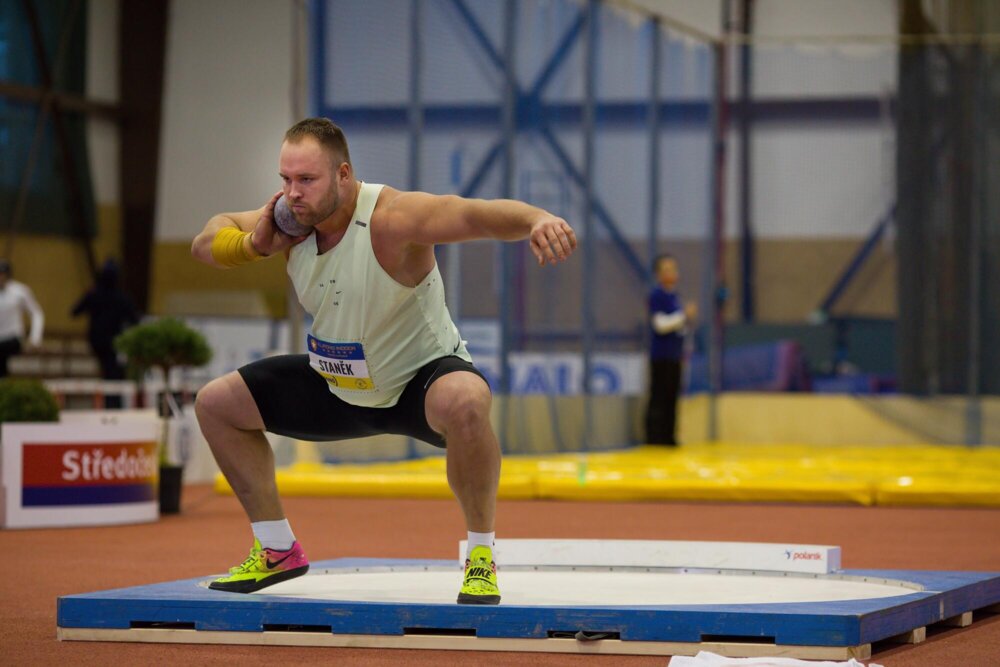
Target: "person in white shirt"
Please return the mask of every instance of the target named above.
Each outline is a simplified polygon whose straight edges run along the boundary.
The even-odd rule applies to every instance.
[[[22,340],[25,334],[24,327],[24,313],[30,314],[31,326],[28,338],[28,348],[38,347],[41,343],[44,324],[44,315],[30,288],[24,284],[13,279],[10,263],[5,260],[0,260],[0,377],[6,377],[8,373],[8,359],[22,351]]]

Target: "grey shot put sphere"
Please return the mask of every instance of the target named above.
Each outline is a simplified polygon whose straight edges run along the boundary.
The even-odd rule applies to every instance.
[[[290,236],[303,236],[307,235],[312,231],[311,227],[299,223],[295,220],[294,216],[287,203],[284,195],[282,195],[275,204],[274,213],[275,222],[279,229]]]

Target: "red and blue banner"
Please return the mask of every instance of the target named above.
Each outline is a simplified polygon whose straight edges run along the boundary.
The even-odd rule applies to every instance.
[[[158,467],[155,442],[131,442],[127,443],[34,443],[23,447],[22,472],[22,507],[28,507],[117,504],[153,501],[157,497]]]

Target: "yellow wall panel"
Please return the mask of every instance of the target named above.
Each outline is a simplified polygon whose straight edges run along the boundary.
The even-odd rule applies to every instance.
[[[47,332],[84,332],[86,328],[86,317],[72,318],[69,312],[82,295],[93,286],[84,250],[76,240],[68,237],[20,234],[13,239],[13,250],[9,258],[13,267],[14,278],[26,284],[31,288],[45,313],[46,323],[45,327]],[[98,266],[110,257],[120,261],[121,231],[120,209],[116,206],[98,205],[97,210],[97,234],[91,243]]]
[[[922,435],[895,422],[885,419],[866,407],[864,403],[849,395],[779,394],[755,393],[728,393],[718,398],[718,438],[726,441],[756,443],[788,442],[818,444],[898,444],[919,443],[926,439]],[[709,404],[708,395],[698,395],[683,399],[679,416],[680,438],[682,442],[701,442],[708,439],[707,425]]]

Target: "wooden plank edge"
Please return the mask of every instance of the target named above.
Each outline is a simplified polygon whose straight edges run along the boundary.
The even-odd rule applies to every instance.
[[[888,638],[885,641],[892,643],[907,644],[918,644],[924,642],[926,639],[926,626],[922,626]]]
[[[968,611],[956,616],[942,620],[939,625],[946,627],[953,627],[964,628],[970,626],[973,622],[973,611]]]
[[[692,656],[701,651],[708,651],[728,657],[787,657],[823,660],[868,659],[871,655],[871,644],[855,646],[804,646],[727,642],[666,642],[603,640],[589,642],[558,638],[537,639],[418,635],[372,635],[305,632],[241,632],[180,629],[153,629],[145,628],[123,629],[73,628],[57,627],[57,638],[62,641],[94,641],[274,646],[289,646],[494,651],[625,655]]]

